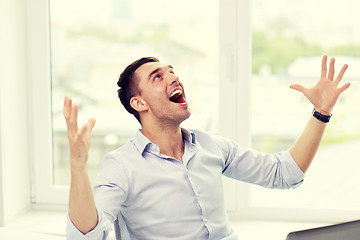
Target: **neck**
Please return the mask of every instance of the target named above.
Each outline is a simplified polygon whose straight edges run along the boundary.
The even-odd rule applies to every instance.
[[[151,126],[147,126],[144,124],[142,124],[142,132],[145,137],[147,137],[150,141],[159,146],[160,150],[160,153],[174,158],[182,162],[182,158],[184,151],[184,141],[183,141],[181,129],[179,125],[173,126],[156,125]]]

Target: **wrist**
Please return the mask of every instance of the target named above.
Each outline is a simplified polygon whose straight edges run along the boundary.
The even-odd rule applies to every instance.
[[[73,176],[87,174],[87,165],[86,163],[82,163],[76,162],[77,163],[71,162],[71,175]]]
[[[326,116],[330,116],[331,114],[332,109],[326,109],[318,107],[315,107],[314,105],[314,109],[312,110],[314,110],[321,114]]]

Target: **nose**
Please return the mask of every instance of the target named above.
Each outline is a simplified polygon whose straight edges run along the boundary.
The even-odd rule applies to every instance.
[[[179,77],[174,74],[169,74],[168,78],[169,78],[170,85],[176,84],[179,85]]]

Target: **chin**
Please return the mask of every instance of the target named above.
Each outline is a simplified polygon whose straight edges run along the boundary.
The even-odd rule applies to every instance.
[[[187,114],[182,115],[184,116],[179,117],[180,121],[178,122],[181,123],[187,119],[191,116],[191,112],[188,108],[188,110]]]

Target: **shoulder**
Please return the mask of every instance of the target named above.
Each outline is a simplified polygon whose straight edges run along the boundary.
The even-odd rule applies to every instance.
[[[124,185],[128,180],[130,175],[131,165],[131,161],[136,155],[136,149],[130,141],[116,149],[112,151],[105,154],[102,159],[100,165],[100,170],[97,177],[97,183],[101,183],[110,182],[116,183],[118,185]]]
[[[189,130],[195,135],[196,143],[203,148],[208,149],[212,151],[221,151],[223,154],[229,151],[229,149],[233,148],[235,143],[232,141],[226,138],[216,134],[206,132],[199,130]]]
[[[104,159],[118,159],[127,158],[127,156],[130,156],[135,154],[139,151],[138,150],[134,144],[132,139],[130,139],[130,140],[121,146],[114,150],[105,154]]]
[[[101,170],[105,170],[105,169],[110,172],[118,172],[121,168],[121,171],[127,171],[130,167],[131,169],[131,161],[141,155],[138,150],[132,142],[130,139],[128,142],[114,150],[105,154],[102,159],[101,161],[100,168]]]

